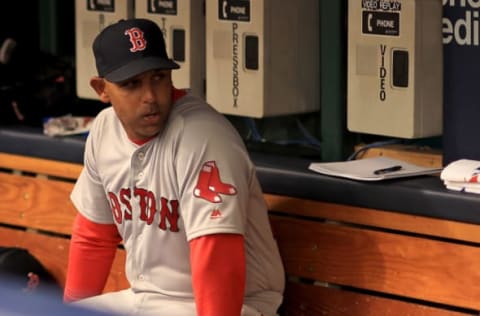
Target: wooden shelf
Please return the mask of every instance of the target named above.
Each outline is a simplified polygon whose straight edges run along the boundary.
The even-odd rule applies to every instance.
[[[441,151],[433,149],[429,147],[424,147],[405,145],[392,144],[376,148],[371,148],[360,154],[356,159],[384,156],[401,160],[421,166],[439,168],[443,167],[442,161],[443,157]],[[355,151],[360,150],[364,145],[360,144],[355,147]]]

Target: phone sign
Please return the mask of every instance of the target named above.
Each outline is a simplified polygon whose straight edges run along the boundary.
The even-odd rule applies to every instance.
[[[114,12],[115,10],[115,0],[88,0],[90,1],[86,1],[87,5],[87,10],[89,11],[110,12]]]
[[[218,16],[220,20],[225,20],[246,22],[250,22],[250,0],[218,0]]]
[[[154,14],[171,15],[177,15],[177,0],[145,0],[143,1],[147,1],[147,9],[148,13]]]
[[[362,11],[362,33],[367,34],[383,35],[394,36],[399,36],[400,25],[399,12],[390,12],[368,11]]]

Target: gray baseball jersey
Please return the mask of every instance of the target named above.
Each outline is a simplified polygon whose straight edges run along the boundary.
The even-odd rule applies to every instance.
[[[269,225],[267,210],[257,178],[255,169],[242,140],[231,123],[202,100],[192,95],[188,94],[175,102],[164,132],[141,146],[130,142],[112,107],[104,109],[96,117],[86,142],[84,168],[75,185],[71,197],[76,208],[87,218],[96,223],[115,223],[122,237],[127,254],[126,273],[134,293],[153,293],[160,296],[193,302],[191,271],[189,259],[189,241],[197,237],[218,233],[229,233],[242,234],[245,238],[247,273],[245,298],[244,304],[273,316],[280,303],[284,285],[284,274],[280,256]]]

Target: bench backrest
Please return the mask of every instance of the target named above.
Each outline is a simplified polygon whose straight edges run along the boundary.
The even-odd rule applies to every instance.
[[[27,249],[42,263],[57,280],[62,287],[65,283],[71,230],[76,211],[69,198],[75,180],[78,176],[83,166],[79,165],[0,153],[0,167],[3,171],[0,175],[0,246],[15,246]],[[128,287],[124,271],[125,253],[123,249],[119,248],[105,290],[107,292]]]
[[[421,315],[426,316],[467,315],[477,314],[480,309],[480,268],[477,262],[480,257],[480,229],[477,225],[420,217],[410,215],[268,194],[264,194],[270,209],[270,218],[287,274],[287,284],[281,315],[353,315],[357,316],[388,315]],[[83,166],[79,165],[0,153],[0,245],[27,248],[44,264],[63,286],[68,258],[69,239],[75,210],[69,199],[70,191]],[[105,292],[122,289],[128,286],[124,272],[125,251],[119,248]]]

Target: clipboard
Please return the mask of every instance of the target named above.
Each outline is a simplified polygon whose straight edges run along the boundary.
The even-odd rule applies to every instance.
[[[330,176],[341,177],[355,180],[368,181],[377,181],[405,177],[409,177],[435,174],[441,172],[442,168],[432,168],[420,166],[400,160],[390,158],[381,156],[382,157],[367,158],[363,159],[335,162],[311,162],[308,169],[318,173]]]

